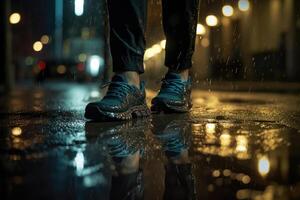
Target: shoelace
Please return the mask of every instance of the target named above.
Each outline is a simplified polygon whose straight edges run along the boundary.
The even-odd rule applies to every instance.
[[[121,82],[108,82],[108,83],[103,84],[101,88],[105,88],[105,87],[109,86],[108,89],[107,94],[106,92],[106,97],[116,97],[121,99],[123,98],[130,92],[131,88],[128,84]]]
[[[163,79],[162,82],[162,86],[161,91],[164,92],[170,92],[175,93],[179,95],[183,94],[182,93],[183,88],[185,87],[185,83],[180,80],[169,80]]]

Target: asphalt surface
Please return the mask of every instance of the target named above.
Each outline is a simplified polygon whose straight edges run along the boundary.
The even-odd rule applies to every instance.
[[[145,192],[144,199],[163,199],[164,194],[180,190],[164,183],[170,174],[165,167],[171,164],[191,163],[192,168],[191,173],[195,179],[195,189],[199,199],[219,200],[226,199],[281,200],[300,199],[300,95],[291,93],[219,92],[211,92],[207,90],[194,90],[193,95],[193,109],[189,114],[155,115],[151,118],[126,122],[89,122],[82,117],[86,103],[102,98],[96,85],[86,85],[70,83],[50,83],[42,86],[31,87],[21,86],[11,94],[0,97],[0,199],[109,199],[111,191],[122,193],[122,188],[113,188],[112,179],[117,174],[130,174],[139,169],[143,172]],[[156,91],[147,90],[149,103]]]

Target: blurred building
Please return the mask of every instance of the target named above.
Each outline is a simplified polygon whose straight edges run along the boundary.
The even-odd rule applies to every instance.
[[[213,79],[218,80],[253,80],[262,81],[266,80],[279,81],[300,81],[300,59],[298,55],[300,51],[300,39],[299,35],[300,21],[300,1],[294,0],[226,0],[221,1],[211,0],[202,0],[199,8],[200,12],[197,30],[196,47],[194,57],[194,63],[193,74],[197,80]],[[32,73],[31,67],[40,60],[53,59],[64,59],[73,60],[89,67],[85,69],[95,77],[101,73],[109,56],[109,49],[104,41],[107,27],[105,17],[106,12],[105,1],[97,0],[71,0],[67,1],[57,0],[29,0],[25,1],[11,0],[11,14],[20,14],[21,20],[15,24],[11,24],[12,47],[13,51],[12,57],[17,78],[28,78]],[[147,73],[147,78],[156,77],[163,74],[164,48],[165,43],[161,20],[161,0],[149,0],[148,21],[146,36],[148,48],[145,53],[145,70],[153,73]],[[83,69],[81,64],[78,69]]]
[[[194,66],[193,71],[198,80],[208,79],[229,80],[272,80],[276,81],[285,80],[300,80],[299,70],[300,59],[298,56],[300,48],[299,23],[300,2],[296,0],[227,0],[223,1],[207,0],[202,0],[200,5],[199,22],[197,29],[196,47],[194,57]],[[164,38],[160,18],[161,5],[160,1],[155,0],[151,0],[149,4],[149,18],[148,31],[149,51],[155,43],[159,44]],[[146,62],[146,67],[150,70],[154,70],[163,64],[163,47],[160,52]]]

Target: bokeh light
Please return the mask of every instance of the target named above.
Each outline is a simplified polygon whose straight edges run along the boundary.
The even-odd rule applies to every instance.
[[[21,20],[21,15],[18,13],[14,13],[12,14],[11,14],[9,18],[9,22],[12,24],[18,24]]]
[[[229,17],[233,15],[234,14],[234,10],[232,6],[228,5],[224,5],[226,6],[223,6],[222,11],[223,15],[227,17]]]
[[[250,6],[250,4],[248,0],[239,0],[238,5],[238,6],[241,11],[245,11],[244,12],[249,10]]]
[[[42,44],[48,44],[50,40],[49,36],[48,35],[44,35],[42,36],[40,42],[41,40]]]
[[[36,41],[33,45],[33,50],[37,52],[41,51],[43,47],[43,46],[42,42],[38,41]]]
[[[197,23],[197,26],[196,31],[197,35],[204,35],[206,33],[206,29],[203,25],[199,23],[198,25]]]
[[[216,26],[218,23],[218,18],[214,15],[208,15],[206,18],[206,22],[208,26]]]

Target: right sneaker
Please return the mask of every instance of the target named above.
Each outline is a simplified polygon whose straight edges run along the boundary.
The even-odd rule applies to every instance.
[[[184,113],[188,112],[191,108],[192,107],[191,96],[191,78],[189,77],[187,81],[182,80],[180,75],[176,73],[168,72],[162,82],[161,89],[156,97],[152,99],[152,103],[151,110],[154,113],[158,113],[162,112],[169,113]]]
[[[90,103],[86,106],[85,113],[85,118],[92,120],[99,120],[103,121],[112,120],[128,120],[134,118],[143,117],[148,117],[151,113],[149,109],[146,104],[145,98],[146,98],[144,83],[141,81],[140,89],[133,85],[129,85],[125,77],[121,75],[115,75],[112,79],[107,92],[103,99],[97,102]]]

